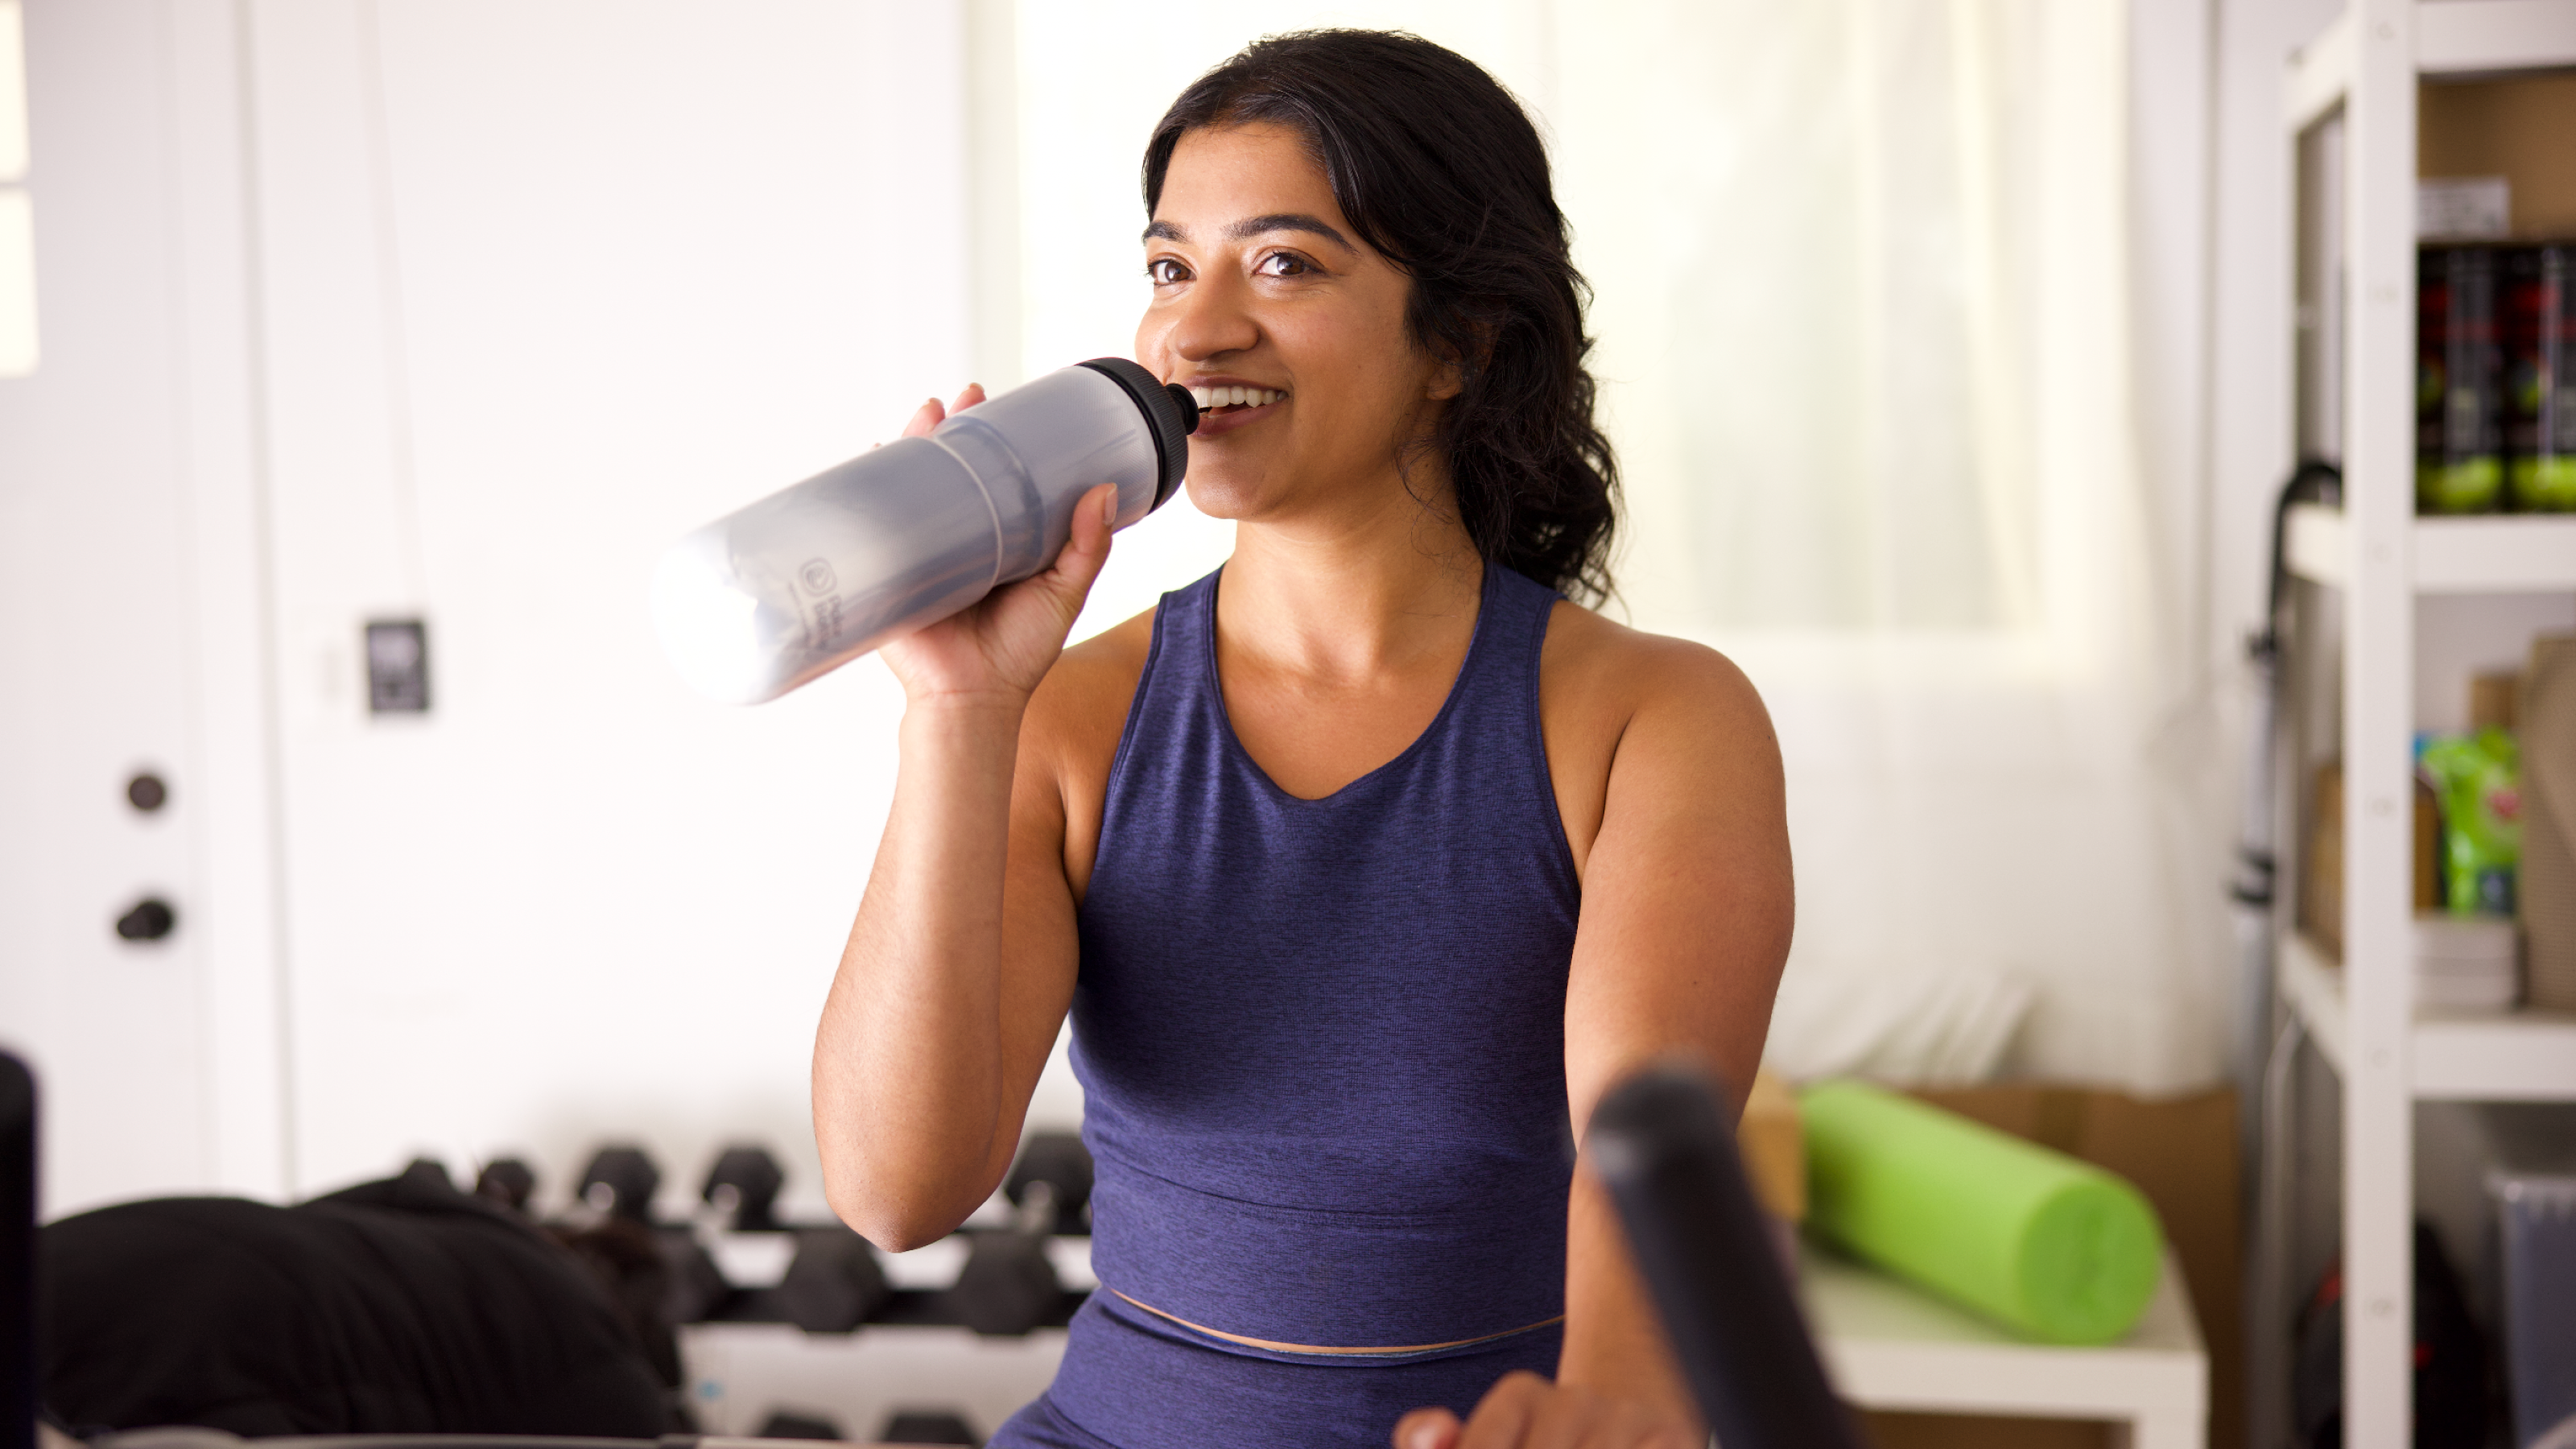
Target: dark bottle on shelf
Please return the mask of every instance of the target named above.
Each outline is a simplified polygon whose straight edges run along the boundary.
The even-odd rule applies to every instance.
[[[2576,243],[2517,249],[2506,257],[2506,449],[2508,506],[2526,511],[2576,511]]]
[[[2419,252],[2417,507],[2419,513],[2471,513],[2497,508],[2503,491],[2503,363],[2498,310],[2498,254],[2492,247],[2426,247]]]

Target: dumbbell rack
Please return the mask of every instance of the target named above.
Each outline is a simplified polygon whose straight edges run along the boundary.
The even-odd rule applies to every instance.
[[[1040,1329],[1020,1338],[983,1338],[963,1328],[872,1324],[847,1334],[809,1334],[790,1325],[711,1323],[681,1329],[681,1352],[693,1411],[705,1433],[729,1436],[754,1435],[773,1411],[820,1414],[855,1436],[873,1434],[895,1412],[932,1410],[958,1413],[985,1436],[1049,1385],[1065,1350],[1065,1329]]]
[[[2417,115],[2418,81],[2576,66],[2576,0],[2353,0],[2294,60],[2285,83],[2284,128],[2294,152],[2311,126],[2341,116],[2343,215],[2316,221],[2341,230],[2344,271],[2340,336],[2343,506],[2300,506],[2288,518],[2287,563],[2294,575],[2333,588],[2343,632],[2341,751],[2346,782],[2343,963],[2339,969],[2281,913],[2279,993],[2342,1082],[2345,1443],[2357,1449],[2400,1449],[2411,1442],[2413,1105],[2418,1100],[2576,1100],[2576,1017],[2529,1012],[2469,1017],[2416,1012],[2412,1003],[2411,780],[2416,600],[2421,594],[2576,590],[2576,517],[2417,518],[2414,511]],[[2280,1334],[2287,1325],[2264,1321],[2257,1334]]]
[[[791,1324],[720,1316],[678,1329],[686,1393],[705,1433],[753,1435],[773,1411],[823,1415],[853,1434],[870,1434],[896,1410],[958,1411],[986,1435],[1047,1386],[1064,1351],[1066,1332],[1061,1326],[1041,1326],[1023,1335],[981,1336],[945,1317],[940,1298],[961,1274],[969,1255],[970,1230],[903,1254],[878,1254],[894,1297],[864,1325],[847,1332],[810,1333]],[[1071,1297],[1095,1288],[1087,1238],[1059,1236],[1048,1241],[1048,1255]],[[756,1248],[776,1234],[727,1234],[710,1245],[721,1268],[731,1256],[727,1237]],[[979,1215],[999,1221],[1001,1212]]]

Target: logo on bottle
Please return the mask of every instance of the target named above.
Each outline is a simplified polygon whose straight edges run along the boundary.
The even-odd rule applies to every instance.
[[[802,585],[808,592],[817,595],[826,595],[834,590],[837,580],[834,571],[825,559],[816,558],[806,562],[799,571],[799,578]]]

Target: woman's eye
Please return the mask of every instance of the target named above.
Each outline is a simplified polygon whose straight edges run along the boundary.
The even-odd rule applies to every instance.
[[[1174,258],[1158,258],[1149,262],[1147,268],[1149,278],[1156,286],[1187,280],[1186,268]]]
[[[1288,253],[1273,253],[1260,261],[1256,266],[1256,274],[1281,277],[1300,275],[1313,270],[1312,265],[1304,258]]]

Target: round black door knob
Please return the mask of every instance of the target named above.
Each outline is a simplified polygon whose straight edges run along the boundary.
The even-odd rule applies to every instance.
[[[169,791],[165,781],[153,772],[143,771],[135,774],[128,782],[125,793],[131,807],[141,813],[155,813],[167,803]]]
[[[168,902],[156,897],[145,897],[117,920],[115,927],[118,936],[129,941],[157,941],[168,935],[175,927],[176,917],[175,910]]]

